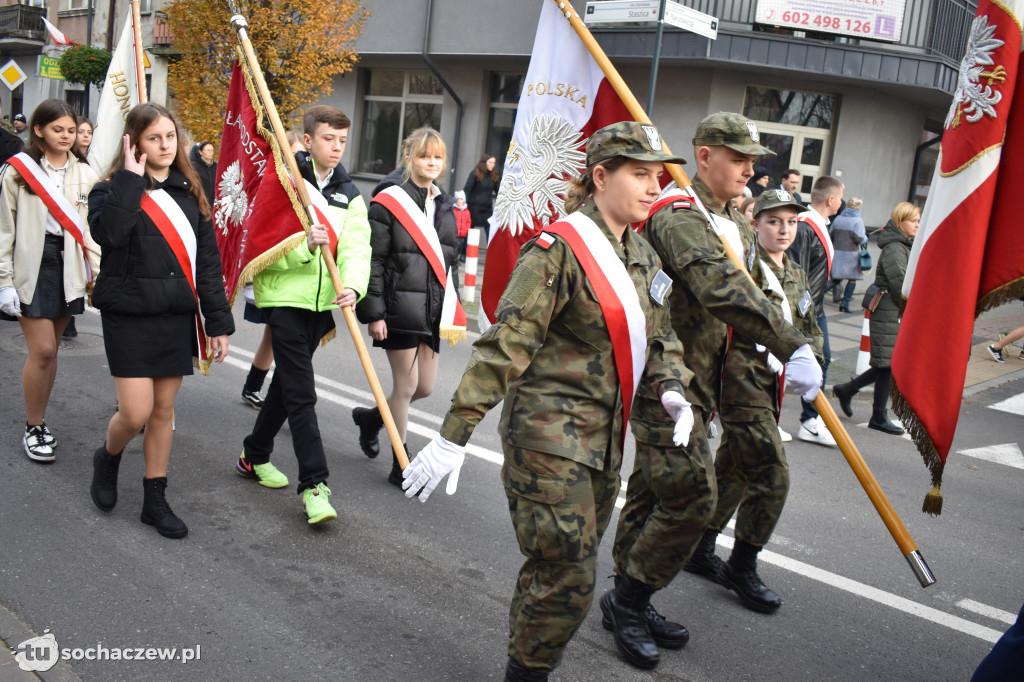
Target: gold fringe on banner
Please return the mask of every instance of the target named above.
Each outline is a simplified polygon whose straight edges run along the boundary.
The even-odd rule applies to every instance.
[[[1024,298],[1024,277],[1022,277],[1004,284],[983,295],[977,303],[975,315],[977,317],[987,311],[1022,298]]]
[[[467,338],[466,328],[458,327],[441,327],[439,331],[440,339],[448,342],[449,346],[453,346]]]
[[[924,500],[922,511],[933,516],[941,515],[942,499],[940,488],[944,465],[934,444],[923,425],[899,390],[893,376],[890,385],[890,394],[893,410],[911,436],[931,474],[933,487]]]

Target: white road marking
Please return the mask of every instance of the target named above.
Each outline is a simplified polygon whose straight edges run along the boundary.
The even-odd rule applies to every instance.
[[[963,450],[956,452],[959,454],[1021,469],[1024,469],[1024,454],[1018,444],[1014,443],[995,445],[985,447]]]
[[[1024,392],[989,406],[992,409],[1007,412],[1013,414],[1024,416]]]
[[[763,549],[759,555],[762,560],[797,574],[878,603],[994,644],[1004,633],[942,611],[791,558]],[[323,388],[317,388],[317,395],[323,399],[350,409],[372,403],[372,395],[368,392],[348,386],[315,374],[316,381],[324,386],[333,387],[363,399],[358,402]],[[504,460],[502,453],[469,444],[466,453],[500,466]],[[436,430],[410,420],[407,431],[432,439],[438,435]],[[230,356],[224,362],[247,372],[251,364]],[[717,544],[731,550],[734,538],[725,535],[718,535]],[[244,357],[253,357],[250,352],[232,345],[231,352]],[[431,423],[440,424],[441,420],[433,415],[428,415]],[[616,501],[616,507],[621,509],[625,499],[620,496]],[[979,604],[992,612],[1007,613],[994,608]]]
[[[958,601],[956,605],[964,609],[992,619],[1004,622],[1012,626],[1016,621],[1018,615],[965,598]]]

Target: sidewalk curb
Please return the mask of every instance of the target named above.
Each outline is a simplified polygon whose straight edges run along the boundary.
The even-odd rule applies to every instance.
[[[81,678],[76,675],[66,661],[61,660],[50,670],[38,673],[29,672],[21,669],[13,654],[12,646],[16,646],[27,639],[38,635],[5,606],[0,603],[0,679],[4,682],[59,682],[82,682]]]

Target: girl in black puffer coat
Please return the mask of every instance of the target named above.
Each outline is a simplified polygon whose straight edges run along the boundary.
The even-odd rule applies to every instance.
[[[404,443],[410,403],[432,394],[437,371],[442,308],[445,292],[429,261],[412,235],[393,213],[380,203],[371,202],[368,212],[372,251],[370,278],[367,293],[356,307],[360,321],[367,324],[374,346],[386,349],[392,373],[393,389],[388,401],[396,426]],[[406,170],[404,182],[392,191],[405,192],[434,228],[447,272],[457,282],[458,242],[453,199],[433,183],[443,173],[446,159],[446,147],[438,132],[430,128],[419,128],[403,142],[403,156]],[[378,433],[382,423],[378,409],[354,408],[353,419],[360,428],[360,443],[365,454],[374,458],[379,451]],[[389,481],[401,488],[402,475],[395,457]]]

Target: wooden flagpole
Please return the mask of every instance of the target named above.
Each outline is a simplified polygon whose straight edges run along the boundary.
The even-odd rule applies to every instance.
[[[131,0],[130,5],[132,14],[133,36],[133,45],[135,53],[135,60],[137,84],[139,99],[139,103],[144,103],[148,101],[148,97],[145,82],[145,59],[142,40],[141,27],[140,4],[139,0]]]
[[[276,138],[301,201],[306,210],[311,223],[318,223],[310,199],[293,154],[289,153],[290,146],[287,140],[286,132],[266,83],[247,33],[247,20],[236,12],[234,2],[228,1],[232,13],[231,24],[237,33],[246,59],[274,131]],[[360,360],[401,468],[405,469],[408,465],[408,457],[387,402],[387,398],[376,374],[360,331],[359,324],[352,307],[344,306],[342,311]],[[321,247],[319,251],[327,268],[335,291],[340,295],[344,288],[337,266],[328,249]]]
[[[820,389],[814,401],[815,406],[860,483],[923,587],[934,584],[935,578],[906,529],[827,399]],[[557,4],[563,15],[583,42],[635,121],[650,123],[650,119],[582,20],[569,0],[551,0]],[[670,175],[682,190],[692,184],[679,164],[665,164]],[[740,257],[735,251],[728,240],[719,235],[726,253],[738,269],[749,275]],[[712,225],[713,221],[702,203],[695,196],[696,204]],[[671,153],[667,144],[663,141],[664,153]]]

